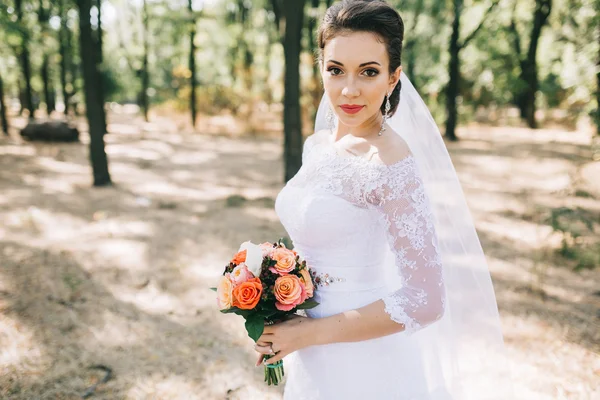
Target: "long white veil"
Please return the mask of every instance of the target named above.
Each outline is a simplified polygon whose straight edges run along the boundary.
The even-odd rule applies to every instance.
[[[515,399],[510,372],[505,350],[496,299],[487,263],[461,186],[440,132],[427,107],[403,70],[401,76],[400,102],[397,111],[386,123],[406,141],[415,157],[424,182],[425,188],[431,202],[443,265],[443,276],[447,294],[445,316],[437,322],[414,334],[415,342],[422,350],[423,359],[430,387],[446,387],[454,400]],[[315,123],[315,132],[328,128],[326,113],[329,101],[325,93],[318,110]],[[389,263],[395,262],[391,249],[387,257]],[[397,271],[391,265],[389,271]],[[389,128],[383,134],[390,134]]]

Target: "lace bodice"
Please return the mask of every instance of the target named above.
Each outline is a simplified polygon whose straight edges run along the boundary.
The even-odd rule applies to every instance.
[[[410,155],[391,165],[378,164],[365,158],[339,154],[328,130],[311,135],[305,142],[302,167],[277,196],[275,208],[296,249],[320,279],[321,284],[317,292],[317,301],[324,299],[326,293],[361,291],[386,286],[384,257],[387,249],[393,252],[401,285],[381,296],[391,320],[404,325],[406,333],[412,333],[439,319],[444,312],[445,294],[441,261],[437,246],[437,240],[429,203],[414,157]]]

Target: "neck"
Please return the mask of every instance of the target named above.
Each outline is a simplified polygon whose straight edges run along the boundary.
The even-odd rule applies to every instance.
[[[378,137],[378,134],[381,129],[381,125],[383,120],[383,115],[379,112],[374,115],[362,124],[354,127],[345,125],[339,121],[336,129],[334,129],[334,136],[336,141],[349,134],[353,136],[366,139]]]

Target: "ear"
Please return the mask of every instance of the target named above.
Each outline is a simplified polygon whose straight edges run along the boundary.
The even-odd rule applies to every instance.
[[[390,92],[395,88],[399,81],[401,74],[402,70],[402,66],[399,66],[394,72],[394,73],[390,75],[390,85],[389,90]]]

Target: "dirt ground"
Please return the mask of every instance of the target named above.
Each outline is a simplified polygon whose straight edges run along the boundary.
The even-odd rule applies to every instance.
[[[262,369],[253,367],[255,356],[239,317],[218,313],[212,291],[208,290],[241,241],[272,241],[286,235],[273,209],[275,197],[283,185],[281,140],[266,138],[236,138],[180,132],[179,126],[163,116],[148,124],[129,114],[111,115],[107,147],[114,187],[91,188],[86,135],[78,144],[25,144],[15,135],[0,140],[0,399],[80,399],[89,387],[98,383],[92,399],[280,399],[282,388],[267,388],[262,381]],[[474,126],[459,130],[462,141],[449,147],[472,210],[491,268],[519,399],[600,399],[600,268],[574,272],[570,261],[553,255],[560,239],[543,220],[551,209],[563,206],[583,208],[600,227],[600,163],[592,161],[587,133]],[[100,382],[105,373],[98,365],[112,369],[111,380]]]

